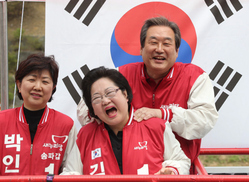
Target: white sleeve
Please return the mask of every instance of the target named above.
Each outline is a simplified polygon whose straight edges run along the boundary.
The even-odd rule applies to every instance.
[[[87,123],[91,122],[91,120],[88,115],[88,108],[85,103],[82,97],[78,105],[77,106],[77,118],[81,125],[82,126],[86,125]]]
[[[214,97],[214,92],[213,87],[208,75],[204,72],[203,74],[198,77],[190,91],[189,98],[187,103],[188,109],[181,108],[181,107],[172,106],[168,107],[172,110],[173,116],[171,122],[171,126],[172,130],[182,137],[189,140],[203,138],[214,126],[218,118],[218,113],[216,109]]]
[[[79,175],[83,174],[83,165],[81,161],[80,152],[76,143],[77,133],[77,131],[75,125],[74,125],[69,134],[70,142],[69,140],[67,146],[63,159],[62,172],[60,175]]]
[[[190,160],[185,154],[182,149],[181,150],[180,144],[173,133],[170,126],[169,122],[167,122],[165,123],[166,127],[164,133],[164,160],[165,160],[162,165],[162,167],[173,167],[177,169],[180,175],[185,175],[189,174],[190,164]]]

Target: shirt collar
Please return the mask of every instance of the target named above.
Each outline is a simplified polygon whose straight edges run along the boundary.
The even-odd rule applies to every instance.
[[[49,113],[49,109],[46,105],[43,115],[41,119],[43,120],[40,122],[42,124],[47,122],[47,120]],[[19,115],[19,121],[23,123],[27,122],[26,121],[23,109],[24,105],[23,104],[20,108]]]
[[[145,68],[145,64],[144,63],[142,70],[142,77],[143,75],[148,83],[154,82],[155,84],[155,81],[150,77],[149,77],[148,73],[147,73]],[[176,64],[174,64],[173,67],[171,67],[168,73],[164,78],[167,77],[165,78],[169,79],[173,78],[175,69],[176,69]],[[163,78],[158,82],[159,84],[160,82]]]

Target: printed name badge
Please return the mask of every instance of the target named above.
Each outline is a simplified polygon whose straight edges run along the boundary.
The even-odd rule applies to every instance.
[[[9,155],[4,156],[2,162],[3,160],[3,164],[6,166],[5,169],[5,173],[19,173],[20,155],[21,141],[23,141],[23,137],[20,136],[20,134],[14,134],[10,135],[5,135],[4,143],[6,150],[7,151],[12,148],[16,148],[16,154],[15,156]],[[11,169],[9,168],[10,166],[13,162],[15,163],[14,168]]]

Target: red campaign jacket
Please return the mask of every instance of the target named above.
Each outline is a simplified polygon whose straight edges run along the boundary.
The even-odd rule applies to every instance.
[[[133,98],[132,103],[136,110],[142,107],[157,108],[162,110],[163,118],[170,121],[172,129],[175,133],[176,137],[180,143],[182,148],[186,155],[190,158],[192,163],[198,156],[200,151],[201,138],[212,129],[218,117],[217,111],[215,107],[213,87],[207,74],[198,66],[191,64],[175,63],[169,72],[161,81],[157,86],[156,89],[152,89],[146,79],[145,71],[143,62],[138,63],[133,63],[122,66],[117,69],[126,77],[133,91]]]
[[[67,146],[70,141],[72,144],[72,135],[68,136],[71,130],[75,129],[73,120],[69,117],[55,110],[46,107],[43,115],[37,129],[32,146],[31,141],[29,127],[26,121],[23,111],[23,106],[18,108],[6,110],[0,112],[0,122],[1,126],[0,131],[0,144],[1,148],[0,155],[1,160],[0,169],[0,175],[45,175],[49,173],[52,174],[59,174],[60,167],[65,160],[64,155],[66,148],[69,149]],[[73,130],[72,134],[76,135]]]
[[[176,174],[189,174],[190,161],[180,147],[179,143],[175,138],[169,125],[166,125],[164,120],[157,118],[152,118],[146,121],[139,123],[133,120],[133,107],[130,113],[130,118],[123,130],[123,144],[122,158],[123,164],[123,174],[153,174],[159,171],[161,168],[166,166],[171,167],[176,171]],[[103,121],[100,125],[95,121],[83,126],[78,134],[76,143],[78,145],[71,152],[67,160],[67,164],[62,174],[65,174],[105,175],[103,174],[111,175],[120,174],[120,172],[118,164],[114,154],[108,132],[105,127]]]

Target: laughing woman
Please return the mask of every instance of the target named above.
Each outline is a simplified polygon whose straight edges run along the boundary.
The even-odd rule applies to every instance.
[[[175,138],[171,130],[170,125],[163,120],[158,118],[152,118],[139,123],[133,120],[134,109],[131,104],[132,98],[132,91],[125,77],[115,69],[108,69],[103,67],[99,67],[90,71],[83,79],[82,84],[83,97],[89,109],[89,113],[91,117],[96,118],[96,120],[81,128],[78,135],[76,144],[69,156],[62,174],[85,174],[96,175],[132,174],[167,174],[171,175],[184,174],[189,174],[190,161],[186,156],[180,147],[179,143]]]
[[[59,174],[64,166],[64,163],[76,139],[77,131],[75,127],[74,122],[71,118],[47,106],[47,102],[52,101],[52,95],[55,94],[59,68],[53,56],[48,57],[41,55],[30,55],[27,59],[21,62],[15,76],[18,97],[23,101],[23,105],[17,108],[5,110],[0,112],[0,144],[1,148],[0,157],[1,161],[0,166],[0,175],[36,175]]]

